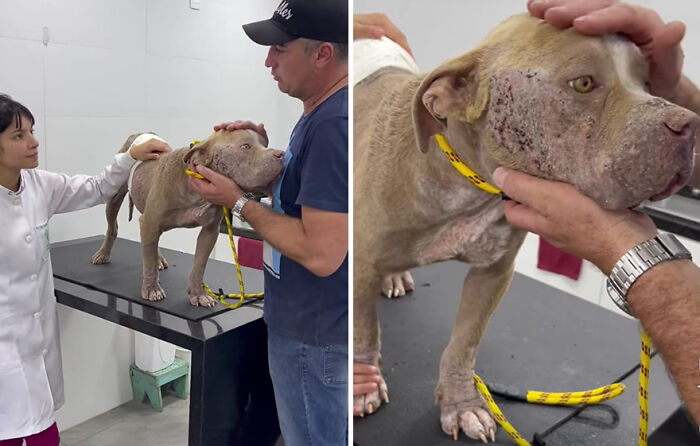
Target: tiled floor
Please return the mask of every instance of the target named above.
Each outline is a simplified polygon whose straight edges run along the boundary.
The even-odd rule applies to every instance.
[[[61,433],[61,446],[119,446],[128,445],[151,446],[187,446],[188,426],[189,400],[182,400],[173,395],[168,394],[164,396],[164,412],[158,412],[151,408],[148,404],[131,401]]]
[[[187,446],[188,428],[189,400],[178,399],[175,395],[167,393],[163,396],[164,404],[164,412],[156,412],[149,404],[131,401],[61,433],[61,446],[126,446],[130,445],[147,446]],[[284,442],[280,439],[274,446],[284,446]]]

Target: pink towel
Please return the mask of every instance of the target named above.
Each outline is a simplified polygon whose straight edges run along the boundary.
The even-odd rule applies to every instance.
[[[262,270],[263,266],[263,241],[243,237],[239,237],[238,242],[238,251],[239,261],[242,266],[244,266]]]
[[[575,256],[560,250],[549,243],[544,238],[540,237],[537,267],[543,270],[563,275],[577,281],[579,277],[582,265],[582,260]]]

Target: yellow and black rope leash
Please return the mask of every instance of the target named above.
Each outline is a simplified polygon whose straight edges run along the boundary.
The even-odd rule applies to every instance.
[[[526,397],[527,403],[540,404],[573,406],[578,405],[593,405],[617,397],[625,391],[626,387],[623,383],[614,383],[614,384],[589,391],[577,392],[553,393],[534,391],[528,391]],[[649,369],[651,354],[651,342],[647,333],[643,330],[639,380],[639,395],[640,421],[639,425],[638,446],[647,446],[648,434],[648,393]],[[478,375],[474,374],[474,379],[476,387],[483,397],[497,422],[513,439],[518,446],[532,446],[507,420],[496,404],[486,385]]]
[[[499,189],[489,183],[478,174],[461,161],[460,157],[453,150],[446,139],[442,134],[436,134],[435,138],[442,151],[455,169],[478,188],[491,194],[498,195],[503,199],[508,199],[508,197]]]
[[[526,398],[528,403],[571,406],[578,405],[593,405],[617,397],[625,391],[625,385],[621,383],[614,384],[589,391],[577,392],[553,393],[534,391],[529,391]],[[648,334],[642,329],[642,343],[639,385],[639,397],[640,417],[638,446],[647,446],[648,420],[648,390],[649,368],[651,353],[651,343]],[[478,188],[491,194],[499,195],[504,199],[509,199],[503,192],[483,179],[480,175],[463,163],[442,134],[436,134],[435,138],[439,146],[454,168]],[[474,374],[475,385],[483,397],[497,422],[514,440],[519,446],[531,446],[507,420],[496,404],[487,387],[483,381],[478,375]]]
[[[648,391],[650,367],[651,349],[651,340],[646,331],[642,329],[642,349],[640,361],[639,393],[638,398],[640,410],[639,437],[638,446],[646,446],[648,439],[648,421],[649,417],[648,406]]]
[[[217,300],[223,305],[231,309],[235,309],[243,305],[246,301],[261,300],[265,296],[263,292],[251,294],[246,294],[238,257],[233,238],[232,229],[227,207],[222,206],[223,212],[227,227],[228,236],[234,259],[240,290],[240,294],[225,294],[220,288],[218,294],[213,292],[207,284],[203,283],[204,288],[208,295]],[[202,175],[186,168],[185,172],[189,175],[199,179],[205,179]],[[225,299],[238,299],[238,303],[230,304]],[[191,147],[197,142],[194,142],[189,146]]]

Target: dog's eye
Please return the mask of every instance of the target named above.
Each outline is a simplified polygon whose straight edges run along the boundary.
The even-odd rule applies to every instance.
[[[585,93],[589,92],[593,89],[594,85],[593,78],[590,76],[583,76],[573,80],[571,80],[567,83],[576,91],[580,93]]]
[[[250,144],[243,144],[239,147],[242,148],[240,149],[247,150],[251,148]]]

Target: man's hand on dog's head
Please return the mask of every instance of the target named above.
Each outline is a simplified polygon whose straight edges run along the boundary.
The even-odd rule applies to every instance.
[[[265,140],[264,146],[268,147],[269,139],[263,124],[256,124],[251,121],[236,120],[238,121],[228,122],[218,124],[213,127],[214,131],[224,130],[227,131],[244,130],[248,129],[256,132],[262,136]]]
[[[528,4],[528,9],[532,15],[545,20],[553,26],[562,27],[572,26],[580,33],[590,35],[600,35],[610,33],[618,33],[625,34],[638,45],[650,65],[650,92],[674,102],[677,87],[681,77],[683,61],[683,54],[680,45],[685,33],[685,25],[680,22],[665,23],[655,11],[639,6],[619,2],[615,0],[532,0]]]

